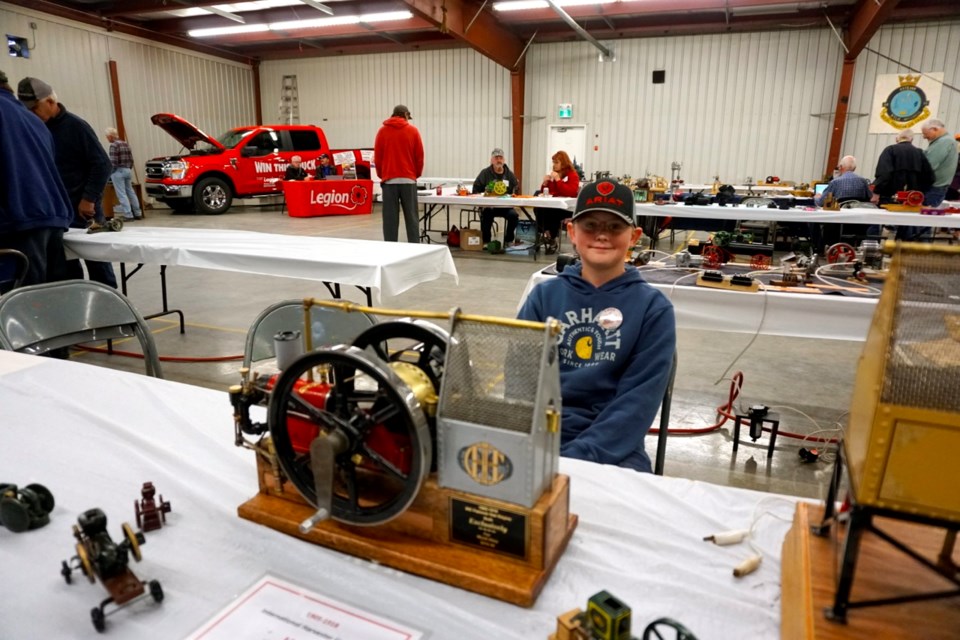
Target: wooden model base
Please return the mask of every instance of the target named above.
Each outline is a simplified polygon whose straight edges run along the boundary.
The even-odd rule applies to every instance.
[[[532,606],[566,546],[577,523],[577,516],[569,514],[569,477],[558,475],[554,480],[552,489],[544,494],[532,509],[438,487],[434,475],[427,479],[412,506],[391,522],[371,527],[354,526],[331,520],[321,523],[304,535],[298,526],[315,511],[288,482],[280,493],[270,469],[257,458],[261,492],[238,508],[239,516],[304,540],[408,572],[521,606]],[[465,504],[467,512],[481,511],[496,519],[489,528],[475,522],[475,543],[467,544],[452,539],[452,510],[463,511]],[[504,523],[522,530],[524,557],[517,556],[515,540],[510,544],[513,554],[482,548],[504,542],[498,535],[499,525]]]
[[[842,557],[842,542],[846,528],[833,524],[829,535],[819,537],[810,532],[810,525],[821,523],[822,506],[799,503],[793,524],[784,541],[782,560],[781,636],[785,639],[805,639],[828,640],[838,639],[889,640],[922,638],[926,640],[955,639],[960,628],[960,609],[957,598],[924,601],[849,610],[846,625],[826,620],[824,609],[833,605],[839,561]],[[853,602],[909,594],[949,589],[951,584],[871,533],[863,534],[852,595]],[[877,524],[930,559],[935,561],[943,543],[944,530],[931,527],[877,517]],[[953,561],[957,562],[959,553],[955,551]]]

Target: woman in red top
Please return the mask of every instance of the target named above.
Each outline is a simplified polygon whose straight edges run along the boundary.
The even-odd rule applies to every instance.
[[[577,197],[579,189],[579,177],[568,154],[564,151],[558,151],[552,157],[553,168],[551,172],[545,176],[540,188],[541,193],[548,192],[550,196],[567,197]],[[547,254],[552,254],[558,250],[560,228],[563,218],[568,217],[568,212],[560,209],[534,208],[539,232]]]

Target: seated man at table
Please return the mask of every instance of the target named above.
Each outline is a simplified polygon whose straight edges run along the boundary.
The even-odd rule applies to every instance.
[[[302,158],[298,155],[296,155],[291,158],[291,162],[286,169],[284,179],[285,181],[305,180],[308,176],[307,171],[301,166],[302,162]]]
[[[869,186],[869,181],[855,173],[857,162],[853,156],[844,156],[837,167],[839,175],[831,181],[821,195],[815,197],[815,204],[822,207],[828,193],[839,205],[849,201],[870,202],[873,196]],[[811,240],[815,247],[815,251],[819,253],[834,244],[840,241],[844,231],[849,235],[865,237],[869,232],[867,225],[844,225],[830,224],[822,226],[818,224],[811,224]]]
[[[857,160],[852,156],[846,156],[841,159],[837,168],[839,175],[830,182],[822,194],[815,198],[816,206],[822,206],[825,198],[830,193],[839,204],[850,201],[870,202],[873,194],[870,190],[868,180],[856,174]]]
[[[478,175],[473,185],[472,193],[477,194],[485,192],[492,183],[507,181],[505,191],[496,195],[511,195],[516,193],[519,185],[517,178],[506,164],[503,149],[495,148],[491,153],[490,165],[482,170]],[[491,241],[493,221],[495,217],[505,218],[506,226],[504,234],[504,245],[508,246],[514,243],[516,229],[518,222],[518,214],[513,208],[503,207],[484,207],[481,212],[481,234],[484,247]]]
[[[634,222],[632,192],[624,185],[608,179],[586,185],[579,194],[572,220],[567,223],[568,233],[581,258],[581,263],[567,267],[555,278],[535,286],[517,316],[521,319],[543,321],[552,316],[564,325],[559,344],[562,407],[560,455],[651,472],[651,461],[644,447],[644,438],[655,419],[669,380],[676,346],[676,330],[673,306],[664,295],[644,281],[635,266],[625,265],[624,257],[641,235]]]
[[[325,179],[327,176],[336,175],[337,173],[336,167],[331,163],[330,157],[326,154],[321,154],[319,157],[319,163],[316,172],[316,179]]]

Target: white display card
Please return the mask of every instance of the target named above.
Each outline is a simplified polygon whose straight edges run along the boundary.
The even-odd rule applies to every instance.
[[[240,638],[263,640],[419,640],[425,637],[422,632],[272,576],[265,575],[191,635],[187,640],[233,640]]]

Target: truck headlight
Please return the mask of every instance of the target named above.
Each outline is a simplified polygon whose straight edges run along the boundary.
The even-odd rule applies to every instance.
[[[164,171],[165,175],[175,180],[182,180],[186,173],[188,167],[187,163],[180,161],[176,162],[172,162],[165,165],[165,169]]]

